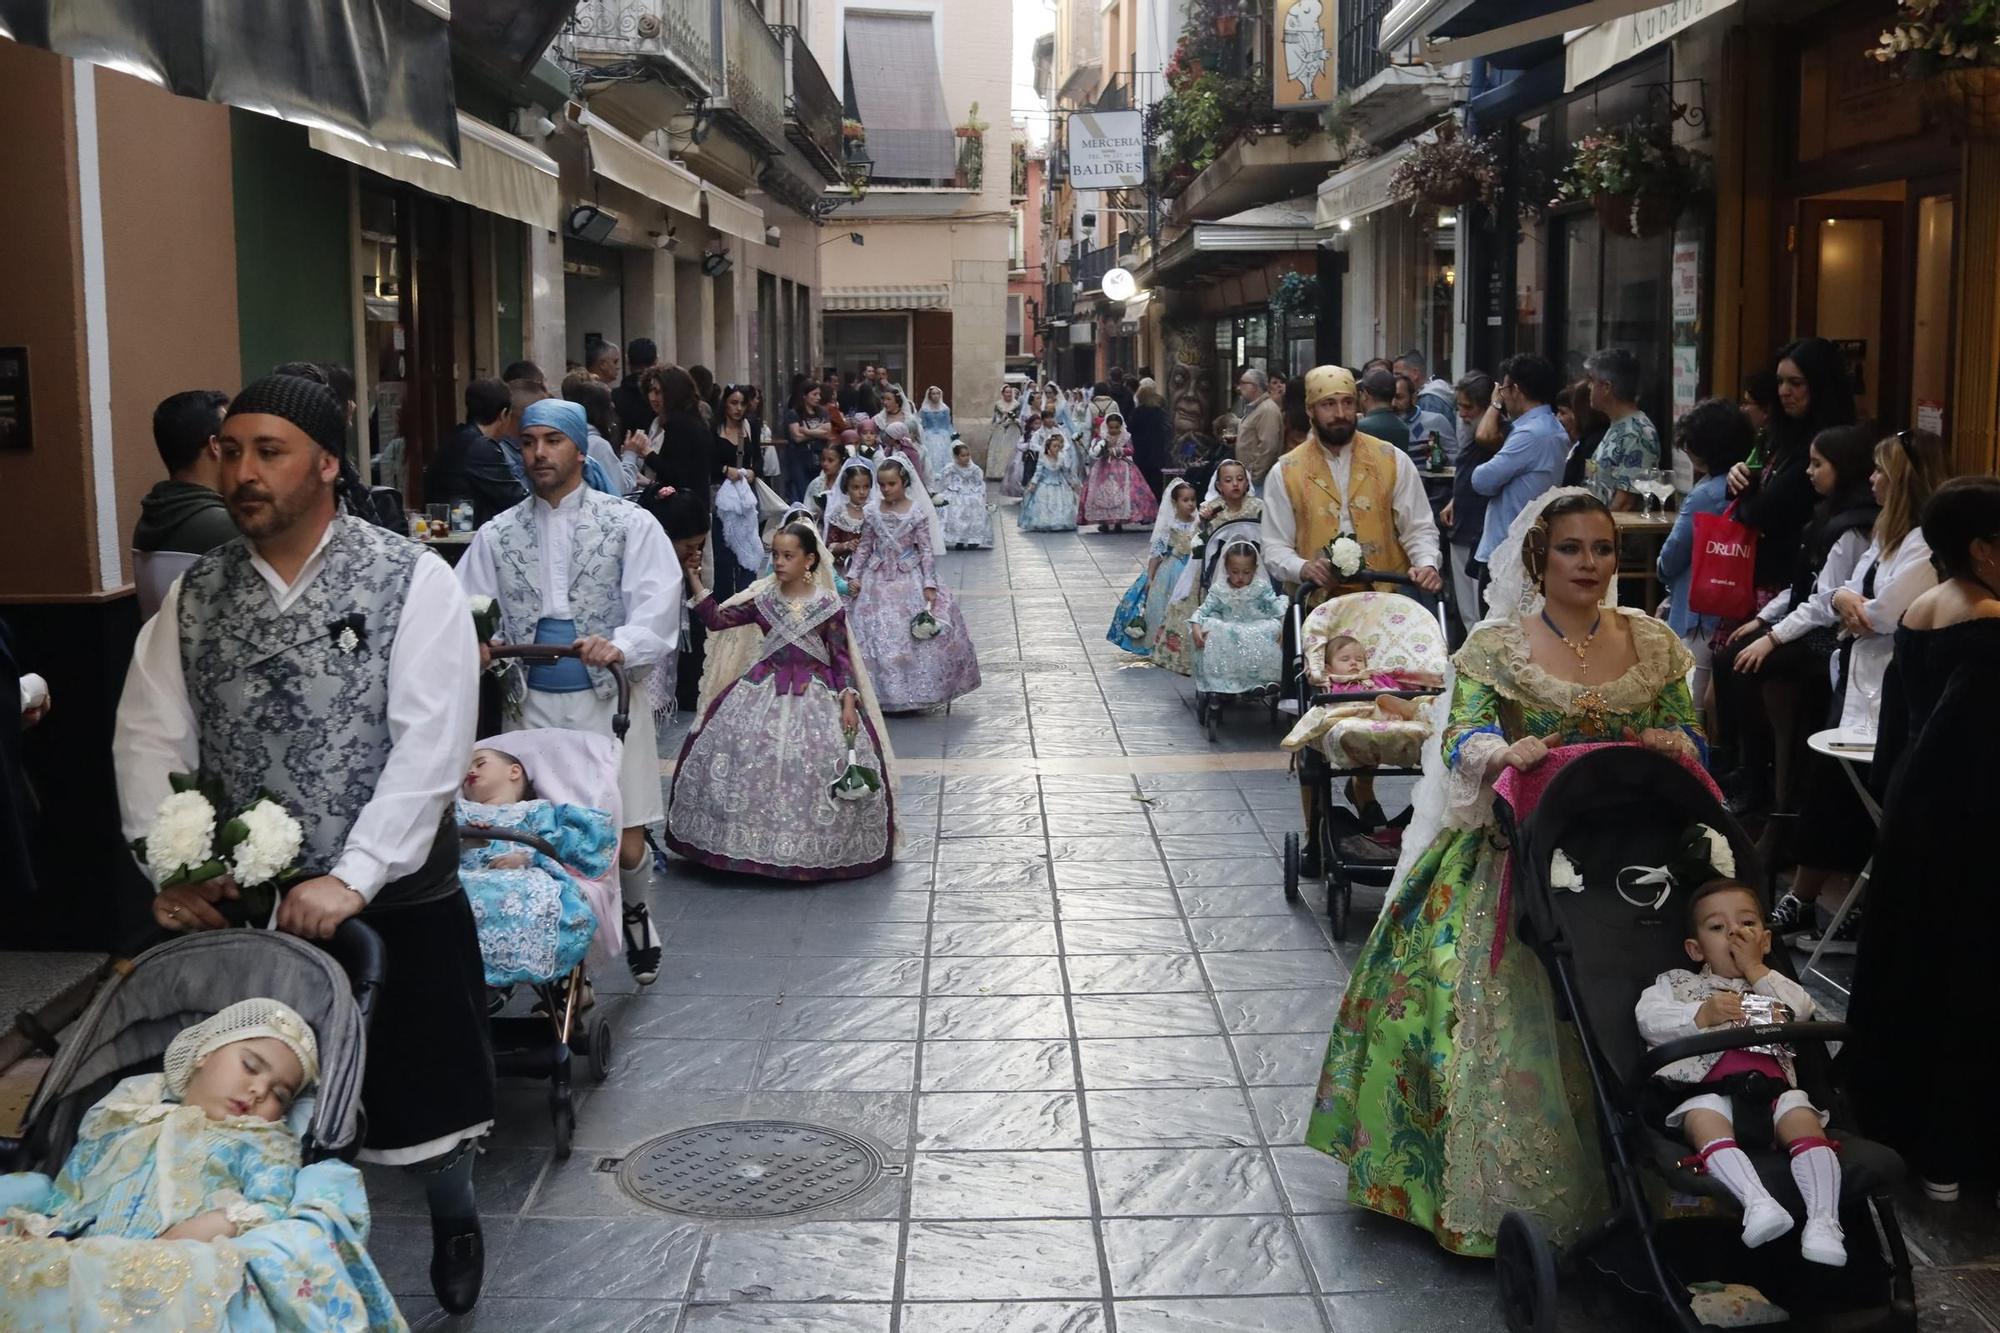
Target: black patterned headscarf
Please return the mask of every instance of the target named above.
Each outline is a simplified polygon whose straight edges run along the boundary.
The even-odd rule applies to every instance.
[[[228,406],[224,419],[247,414],[272,415],[292,423],[323,449],[340,459],[340,473],[336,483],[336,493],[351,514],[379,524],[381,520],[371,497],[347,455],[346,410],[329,387],[321,381],[300,375],[281,373],[267,376],[243,388]]]

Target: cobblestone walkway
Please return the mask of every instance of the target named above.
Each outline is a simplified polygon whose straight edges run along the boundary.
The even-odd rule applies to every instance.
[[[1333,947],[1312,885],[1307,906],[1288,907],[1280,887],[1279,839],[1298,822],[1297,797],[1266,717],[1243,710],[1215,746],[1198,737],[1185,682],[1117,652],[1102,634],[1144,548],[1138,535],[1018,535],[1004,506],[1000,549],[946,558],[980,651],[985,686],[944,714],[892,719],[903,843],[894,868],[866,882],[794,889],[672,868],[654,894],[669,951],[658,983],[637,995],[621,968],[596,983],[622,1046],[609,1081],[581,1092],[574,1156],[555,1161],[543,1086],[503,1081],[500,1117],[477,1179],[489,1254],[486,1294],[473,1317],[448,1321],[428,1296],[429,1234],[420,1199],[398,1174],[370,1171],[376,1254],[417,1327],[523,1330],[782,1330],[786,1333],[1157,1333],[1169,1329],[1434,1333],[1501,1328],[1488,1265],[1451,1259],[1413,1229],[1344,1206],[1342,1167],[1301,1144],[1304,1117],[1353,946]],[[798,1217],[757,1223],[695,1221],[637,1204],[616,1183],[615,1163],[644,1141],[683,1127],[740,1119],[798,1120],[855,1134],[878,1151],[888,1171],[856,1199]],[[1628,1313],[1585,1317],[1576,1328],[1636,1327]],[[1356,939],[1380,898],[1361,890]]]

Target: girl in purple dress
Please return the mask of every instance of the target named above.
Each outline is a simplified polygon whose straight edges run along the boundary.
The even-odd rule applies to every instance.
[[[782,527],[773,540],[773,575],[755,583],[742,600],[720,609],[700,582],[698,564],[684,569],[693,612],[713,634],[752,625],[764,636],[755,662],[721,691],[684,743],[673,779],[666,822],[667,845],[683,857],[718,869],[803,881],[863,877],[885,868],[893,858],[894,818],[886,735],[866,672],[855,652],[842,600],[833,587],[832,558],[812,524],[797,520]],[[850,763],[880,774],[880,787],[858,799],[839,799],[831,788]]]
[[[899,459],[883,458],[876,467],[877,501],[869,506],[858,545],[848,565],[847,579],[854,592],[852,619],[855,638],[886,711],[913,711],[943,704],[978,687],[980,675],[974,647],[951,594],[937,579],[935,517],[928,504],[920,504],[907,493],[908,469]],[[919,617],[928,611],[932,624],[919,624]]]
[[[1081,524],[1097,523],[1099,530],[1122,531],[1125,526],[1152,525],[1158,513],[1157,500],[1133,459],[1133,438],[1125,432],[1122,415],[1114,411],[1104,417],[1103,436],[1095,449],[1083,490]]]

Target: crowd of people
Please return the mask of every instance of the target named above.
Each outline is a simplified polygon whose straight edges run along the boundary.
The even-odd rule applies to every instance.
[[[1615,347],[1590,355],[1576,384],[1534,354],[1445,383],[1417,353],[1291,376],[1243,368],[1240,408],[1177,440],[1152,376],[1115,370],[1088,388],[1003,384],[978,458],[937,386],[912,400],[884,367],[795,379],[772,425],[758,389],[660,362],[651,341],[591,346],[557,388],[528,361],[467,387],[465,423],[428,458],[423,494],[471,503],[474,529],[453,566],[408,537],[394,488],[370,490],[350,460],[351,376],[294,362],[234,394],[196,389],[160,403],[153,430],[168,477],[147,496],[135,540],[146,620],[118,710],[114,749],[126,833],[141,840],[194,773],[237,808],[268,798],[299,822],[298,876],[255,924],[323,940],[356,915],[379,933],[389,961],[367,1051],[365,1157],[417,1175],[433,1215],[432,1285],[447,1310],[471,1309],[485,1269],[472,1175],[476,1144],[495,1118],[488,989],[562,973],[596,932],[577,874],[612,878],[625,964],[641,986],[659,976],[663,943],[648,906],[656,828],[672,854],[718,871],[809,883],[874,874],[896,857],[895,758],[883,714],[938,708],[980,687],[977,651],[938,557],[992,546],[996,488],[1022,532],[1151,532],[1105,637],[1212,695],[1269,695],[1295,666],[1379,726],[1428,736],[1410,818],[1387,820],[1363,772],[1344,791],[1365,833],[1401,850],[1387,902],[1350,974],[1306,1140],[1345,1163],[1350,1201],[1428,1228],[1448,1250],[1490,1257],[1507,1211],[1571,1236],[1604,1210],[1595,1117],[1546,978],[1510,933],[1495,785],[1532,777],[1567,747],[1627,742],[1719,779],[1734,811],[1762,828],[1786,892],[1708,872],[1687,903],[1690,971],[1665,974],[1634,1015],[1649,1044],[1741,1020],[1749,991],[1803,1012],[1810,1001],[1767,963],[1773,940],[1815,928],[1815,901],[1872,861],[1877,909],[1844,915],[1859,947],[1844,1068],[1862,1128],[1910,1155],[1935,1198],[1995,1174],[1980,1120],[1993,1080],[1945,1047],[1977,973],[1969,931],[1928,931],[1975,878],[1984,750],[1996,713],[1978,686],[2000,663],[2000,479],[1949,477],[1940,439],[1861,423],[1837,348],[1808,337],[1747,378],[1743,400],[1699,402],[1669,432],[1692,477],[1657,555],[1658,605],[1633,598],[1631,512],[1675,462],[1643,410],[1638,359]],[[1731,1153],[1745,1079],[1755,1075],[1806,1201],[1805,1257],[1840,1264],[1839,1166],[1786,1060],[1676,1066],[1660,1112],[1743,1204],[1745,1243],[1768,1244],[1793,1224]],[[262,999],[239,1026],[191,1028],[164,1082],[121,1087],[85,1136],[94,1153],[174,1105],[200,1108],[190,1133],[248,1116],[275,1125],[315,1078],[311,1028],[284,1006]],[[1316,605],[1390,577],[1447,609],[1455,651],[1437,675],[1318,624],[1286,662],[1285,601]],[[619,737],[616,821],[538,792],[537,761],[507,738],[550,731]],[[152,915],[169,932],[243,924],[248,898],[231,873],[161,876]],[[284,1220],[237,1209],[219,1176],[186,1213],[127,1240],[213,1239]],[[1880,834],[1840,767],[1804,742],[1824,728],[1872,745]],[[19,1193],[22,1207],[63,1217],[123,1184],[87,1171]],[[343,1298],[377,1311],[386,1299],[364,1252],[337,1234]],[[258,1282],[303,1261],[287,1250],[262,1274],[217,1275],[217,1301],[253,1300]],[[677,708],[693,714],[664,793],[659,736]],[[1339,706],[1302,717],[1285,748],[1322,743]],[[532,832],[553,855],[492,840],[501,825]],[[1913,1098],[1911,1067],[1962,1071]],[[1305,876],[1325,872],[1308,798]],[[1705,558],[1725,524],[1736,567]]]

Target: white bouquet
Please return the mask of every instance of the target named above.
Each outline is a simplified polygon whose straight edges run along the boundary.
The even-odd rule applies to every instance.
[[[222,844],[227,854],[232,875],[240,888],[251,888],[278,880],[292,871],[303,842],[303,828],[283,807],[267,797],[261,797],[226,825],[222,834]]]
[[[213,850],[218,814],[210,794],[196,778],[186,774],[170,774],[173,791],[160,804],[146,836],[133,842],[132,849],[145,863],[157,886],[162,889],[212,879],[223,873],[224,868]]]
[[[924,641],[936,638],[943,632],[944,627],[929,610],[918,612],[912,620],[910,630],[913,639]]]
[[[1360,571],[1364,564],[1364,554],[1360,545],[1351,535],[1341,534],[1328,543],[1324,552],[1325,558],[1334,570],[1343,577],[1351,577]]]
[[[1733,879],[1736,874],[1736,865],[1733,850],[1727,838],[1717,830],[1704,824],[1696,825],[1696,832],[1705,844],[1705,854],[1709,865],[1719,877]]]
[[[848,744],[847,763],[830,785],[829,793],[835,800],[850,801],[864,800],[881,790],[881,777],[879,772],[858,762],[854,732],[847,735]]]
[[[1549,881],[1552,888],[1576,892],[1583,892],[1586,886],[1578,869],[1568,856],[1558,848],[1552,855]]]

